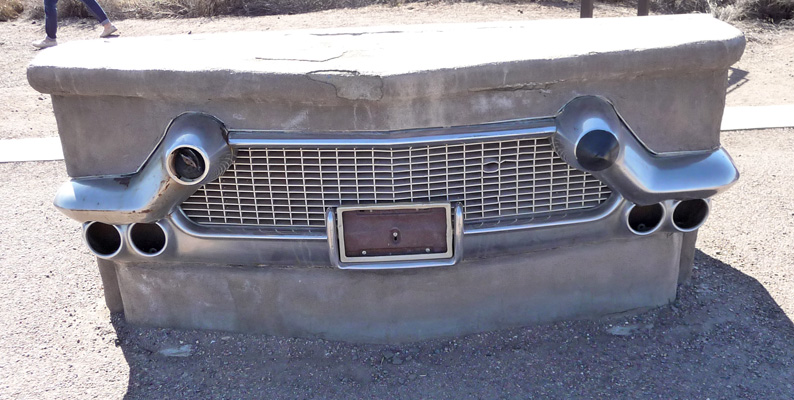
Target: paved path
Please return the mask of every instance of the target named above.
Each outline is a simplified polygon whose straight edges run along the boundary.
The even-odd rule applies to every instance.
[[[746,106],[726,107],[722,122],[721,130],[725,131],[732,130],[762,129],[775,128],[794,127],[794,104],[789,104],[785,105],[759,106]]]
[[[794,127],[794,104],[787,105],[726,107],[721,126],[721,131]],[[58,136],[49,138],[37,138],[0,140],[0,162],[44,161],[64,159]]]

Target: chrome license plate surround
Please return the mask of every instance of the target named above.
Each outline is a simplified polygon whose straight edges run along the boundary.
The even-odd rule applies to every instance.
[[[340,261],[344,263],[370,263],[404,261],[414,261],[448,259],[452,258],[454,253],[453,242],[452,209],[450,203],[405,203],[403,204],[392,204],[361,206],[344,206],[336,208],[336,215],[339,245],[339,253]],[[375,212],[394,211],[426,210],[429,209],[442,209],[444,213],[444,238],[446,245],[446,251],[442,252],[434,252],[426,254],[409,254],[369,256],[365,255],[352,255],[346,253],[345,239],[346,237],[345,231],[344,216],[346,212],[369,211]]]

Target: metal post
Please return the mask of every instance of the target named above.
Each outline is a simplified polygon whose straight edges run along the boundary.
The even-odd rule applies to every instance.
[[[645,16],[649,15],[649,0],[638,0],[638,11],[637,15],[640,16]]]
[[[580,17],[581,18],[592,18],[593,16],[594,0],[581,0]]]

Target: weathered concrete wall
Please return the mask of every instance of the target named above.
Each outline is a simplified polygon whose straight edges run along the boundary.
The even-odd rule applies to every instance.
[[[472,124],[518,118],[551,116],[575,96],[591,94],[608,97],[643,142],[655,152],[714,149],[719,145],[719,125],[722,115],[728,66],[740,59],[745,39],[739,30],[705,15],[632,18],[488,23],[473,25],[434,25],[356,29],[245,33],[103,40],[68,43],[40,53],[28,69],[29,82],[41,92],[51,93],[70,176],[132,173],[141,166],[172,118],[185,111],[200,111],[216,115],[232,129],[265,129],[319,131],[358,130],[387,130]]]
[[[118,281],[126,318],[131,323],[155,326],[258,332],[284,336],[319,337],[337,340],[394,343],[437,337],[452,336],[545,321],[597,316],[637,308],[663,305],[675,299],[683,233],[586,244],[521,255],[468,261],[454,267],[387,271],[343,271],[330,268],[283,268],[144,264],[117,264]]]

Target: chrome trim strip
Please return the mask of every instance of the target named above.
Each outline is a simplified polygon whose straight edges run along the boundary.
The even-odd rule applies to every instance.
[[[308,240],[327,241],[327,235],[318,231],[316,234],[284,234],[275,232],[267,234],[265,230],[258,231],[255,233],[250,229],[239,227],[206,227],[196,224],[189,219],[187,217],[182,210],[178,209],[170,215],[170,219],[176,227],[185,233],[193,237],[209,239],[233,239],[256,240]]]
[[[297,234],[280,233],[274,232],[270,233],[263,229],[259,231],[240,226],[231,226],[227,227],[215,226],[205,227],[194,223],[186,216],[182,210],[178,209],[169,217],[175,226],[190,236],[211,239],[240,239],[263,240],[328,240],[327,225],[322,234],[318,229],[317,233]],[[533,222],[525,224],[479,228],[464,228],[464,235],[477,235],[494,233],[519,231],[531,229],[562,226],[597,221],[605,218],[617,210],[625,200],[615,192],[605,203],[593,210],[598,212],[591,215],[586,214],[582,217],[544,222]]]
[[[623,198],[617,193],[613,192],[609,199],[604,203],[590,211],[599,211],[590,215],[585,215],[584,217],[558,220],[545,222],[533,222],[526,224],[503,226],[480,228],[470,228],[465,231],[465,235],[474,235],[501,232],[508,232],[538,228],[562,226],[566,225],[597,221],[605,218],[617,210],[623,201]]]
[[[410,145],[417,143],[427,144],[440,143],[451,143],[465,141],[477,141],[485,139],[508,139],[513,137],[536,136],[547,136],[553,134],[556,130],[553,120],[543,119],[544,120],[529,119],[506,122],[449,128],[423,129],[377,133],[347,132],[332,132],[320,134],[300,132],[272,131],[251,131],[229,130],[229,144],[234,147],[303,147],[322,146],[345,147],[372,147]],[[413,135],[409,137],[400,137],[409,133]],[[523,128],[519,125],[528,125]]]

